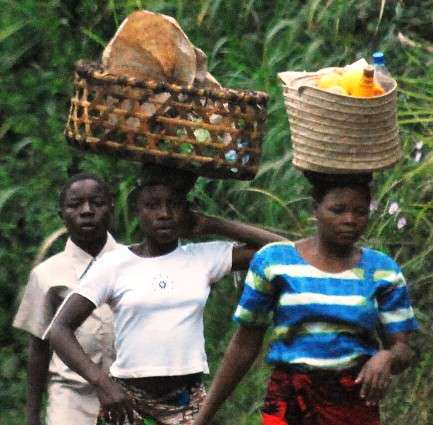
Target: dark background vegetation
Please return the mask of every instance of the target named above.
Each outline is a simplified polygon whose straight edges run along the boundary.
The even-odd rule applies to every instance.
[[[433,288],[433,225],[432,221],[433,161],[433,85],[432,34],[433,10],[430,0],[407,1],[329,0],[162,0],[156,1],[134,0],[0,0],[0,346],[0,424],[5,425],[24,424],[26,335],[11,328],[11,321],[17,306],[17,296],[25,283],[35,255],[44,239],[61,226],[57,213],[58,191],[68,175],[80,170],[99,171],[111,184],[117,196],[114,234],[125,243],[135,239],[136,225],[128,210],[127,195],[137,169],[128,162],[78,153],[65,144],[63,133],[72,87],[73,63],[80,58],[99,59],[103,48],[125,16],[134,9],[143,8],[168,14],[176,18],[195,44],[208,53],[211,72],[227,87],[265,90],[270,94],[269,117],[261,171],[253,182],[214,182],[201,178],[193,194],[206,212],[245,220],[281,230],[294,239],[311,233],[312,227],[306,185],[300,173],[292,168],[289,131],[281,92],[276,79],[277,72],[288,70],[313,70],[332,65],[344,65],[380,49],[385,51],[390,70],[399,82],[399,116],[404,157],[397,166],[376,176],[375,208],[365,242],[394,256],[402,265],[409,282],[421,329],[419,338],[420,356],[418,364],[398,379],[383,406],[385,424],[433,424],[433,387],[432,380],[433,354]],[[233,330],[230,317],[241,289],[229,278],[212,294],[207,311],[207,341],[213,373]],[[260,361],[219,415],[217,424],[259,424],[257,413],[269,370]],[[388,213],[391,203],[398,203],[399,211],[395,214]],[[65,240],[59,240],[51,248],[50,254],[59,249]],[[404,217],[408,223],[400,229],[397,225]]]

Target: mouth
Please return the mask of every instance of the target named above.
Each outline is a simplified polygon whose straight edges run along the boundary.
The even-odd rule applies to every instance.
[[[177,230],[176,226],[169,224],[164,224],[156,227],[154,230],[157,235],[162,238],[165,239],[169,238],[170,239],[177,235]]]
[[[175,231],[174,227],[158,227],[158,228],[154,230],[159,233],[165,233],[163,234],[170,233],[170,234],[173,233]]]
[[[95,230],[97,226],[95,224],[91,223],[83,223],[79,225],[79,227],[80,229],[86,231],[91,231]]]
[[[353,240],[358,238],[358,233],[354,231],[344,231],[338,233],[338,236],[343,239],[348,239]]]

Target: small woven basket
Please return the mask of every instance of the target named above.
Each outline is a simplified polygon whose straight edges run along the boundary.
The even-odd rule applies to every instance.
[[[397,97],[396,82],[389,78],[385,85],[386,94],[372,98],[356,98],[328,92],[314,87],[314,83],[320,76],[316,73],[285,72],[278,75],[282,82],[286,108],[289,118],[293,151],[293,164],[300,169],[326,173],[361,173],[377,171],[391,166],[397,162],[401,156],[397,117]]]
[[[213,90],[195,88],[115,76],[106,72],[98,65],[81,62],[76,65],[75,90],[64,135],[71,145],[84,149],[114,155],[124,158],[189,170],[201,175],[216,178],[253,179],[258,170],[266,116],[266,105],[268,97],[266,93],[227,89]]]

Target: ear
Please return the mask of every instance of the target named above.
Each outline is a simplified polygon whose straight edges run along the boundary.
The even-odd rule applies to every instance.
[[[62,219],[63,222],[64,220],[63,214],[62,212],[62,208],[59,208],[57,211],[58,216]]]
[[[313,215],[316,220],[317,218],[317,216],[319,205],[317,201],[313,200],[312,209],[313,207]]]

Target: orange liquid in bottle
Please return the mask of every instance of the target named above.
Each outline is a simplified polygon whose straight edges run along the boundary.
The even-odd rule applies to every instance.
[[[375,81],[374,76],[374,68],[371,66],[369,66],[364,69],[362,77],[357,85],[352,89],[351,95],[355,97],[372,97],[379,96],[385,93],[384,89]]]

